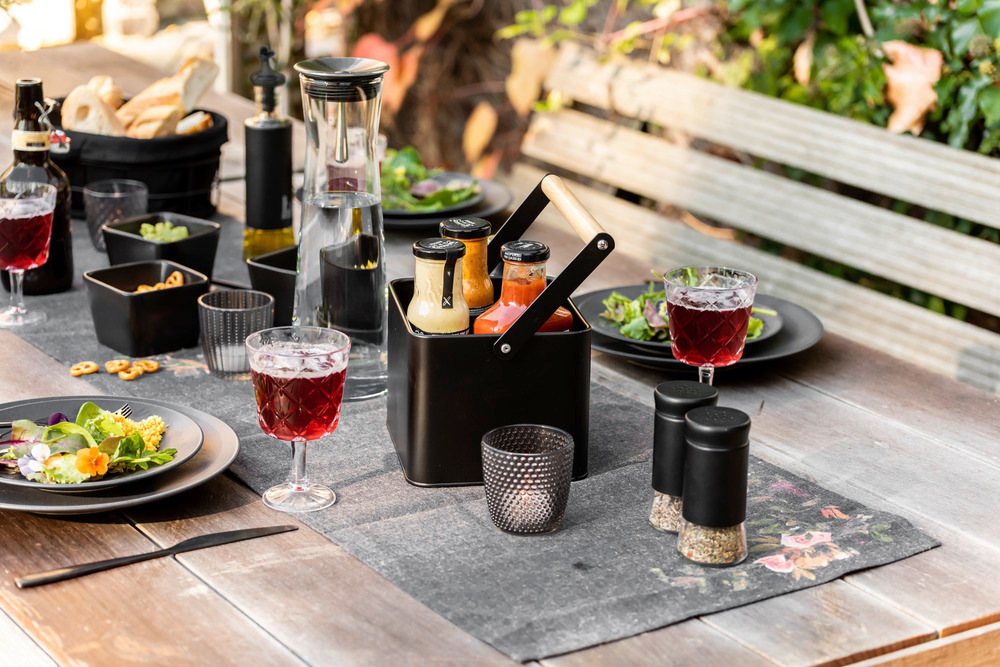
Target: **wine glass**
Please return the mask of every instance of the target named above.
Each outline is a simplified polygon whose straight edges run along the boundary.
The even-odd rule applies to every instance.
[[[57,190],[53,185],[40,183],[11,181],[0,182],[0,269],[7,269],[10,275],[10,306],[0,314],[0,328],[16,328],[45,322],[46,314],[40,311],[29,311],[25,308],[23,294],[23,274],[25,270],[39,267],[48,260]]]
[[[756,276],[744,271],[722,267],[701,267],[687,266],[668,271],[664,276],[669,327],[673,356],[682,362],[699,368],[699,381],[712,385],[715,368],[732,365],[742,357],[757,281]]]
[[[339,331],[322,327],[276,327],[253,333],[246,340],[256,398],[259,424],[265,433],[277,439],[290,442],[293,460],[292,476],[288,482],[272,487],[263,494],[264,503],[274,509],[287,512],[308,512],[326,508],[336,501],[335,492],[323,485],[309,482],[305,473],[307,444],[332,434],[338,425],[351,340]]]

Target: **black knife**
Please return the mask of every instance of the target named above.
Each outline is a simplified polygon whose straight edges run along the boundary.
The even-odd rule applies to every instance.
[[[17,578],[14,583],[21,589],[30,588],[107,570],[121,566],[199,549],[297,530],[296,525],[280,525],[275,526],[247,529],[207,534],[185,540],[171,547],[150,552],[61,568]]]

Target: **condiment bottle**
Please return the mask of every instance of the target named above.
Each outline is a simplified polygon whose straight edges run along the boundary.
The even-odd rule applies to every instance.
[[[686,443],[682,514],[683,520],[677,548],[688,560],[707,565],[731,565],[741,562],[747,555],[745,526],[748,480],[750,418],[741,411],[726,407],[708,406],[690,410],[686,416]]]
[[[48,124],[41,79],[35,78],[23,78],[16,81],[14,129],[12,135],[13,163],[0,176],[0,182],[14,183],[19,182],[47,183],[55,186],[57,191],[48,258],[45,264],[23,272],[23,293],[27,295],[49,294],[70,290],[74,278],[70,214],[70,183],[65,173],[50,159],[52,125]],[[5,288],[10,289],[8,272],[3,271],[0,277]]]
[[[295,244],[292,221],[292,123],[281,115],[281,94],[287,77],[271,68],[270,61],[274,54],[267,46],[262,46],[259,53],[262,68],[250,78],[254,87],[256,114],[245,121],[245,173],[246,227],[244,233],[243,260]]]
[[[487,254],[488,238],[491,232],[491,224],[482,218],[451,218],[441,222],[439,226],[441,237],[462,241],[466,248],[466,255],[463,261],[463,293],[470,310],[470,317],[475,318],[482,314],[493,304],[494,288],[487,265]]]
[[[472,331],[476,334],[496,334],[506,332],[515,321],[542,292],[546,286],[546,263],[550,255],[549,247],[541,242],[526,240],[507,242],[501,248],[501,257],[504,262],[502,287],[499,300],[475,320]],[[566,308],[560,307],[539,327],[538,332],[549,332],[568,331],[572,326],[573,316]]]
[[[469,329],[469,310],[463,295],[462,268],[466,247],[462,242],[450,239],[430,238],[413,243],[413,253],[416,259],[414,287],[414,294],[407,308],[407,319],[417,334],[467,334]]]
[[[681,529],[682,494],[684,479],[685,437],[686,427],[685,416],[687,412],[699,407],[715,405],[718,398],[718,391],[711,385],[694,381],[667,381],[658,385],[654,392],[655,409],[653,438],[654,438],[652,477],[654,497],[649,519],[650,524],[658,530],[676,533]]]

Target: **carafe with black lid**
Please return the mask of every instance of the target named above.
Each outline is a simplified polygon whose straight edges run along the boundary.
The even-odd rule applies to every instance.
[[[729,407],[707,406],[689,411],[686,416],[686,442],[682,513],[683,519],[677,549],[688,559],[705,565],[733,565],[745,559],[747,554],[745,527],[748,481],[750,417],[742,411]]]

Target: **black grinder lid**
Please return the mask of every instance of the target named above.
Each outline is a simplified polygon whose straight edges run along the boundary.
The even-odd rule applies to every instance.
[[[521,263],[536,263],[546,261],[550,258],[550,248],[545,244],[537,241],[525,240],[518,240],[504,243],[501,248],[501,257],[503,261],[507,261]]]
[[[463,257],[466,253],[466,246],[460,241],[451,239],[435,238],[429,238],[418,241],[413,244],[413,255],[418,258],[424,259],[441,261],[454,260]]]
[[[655,389],[654,398],[657,413],[654,428],[654,438],[652,487],[657,491],[674,496],[682,496],[684,476],[685,440],[685,414],[695,408],[717,404],[718,390],[706,383],[682,380],[661,382]]]
[[[487,238],[492,231],[490,223],[486,220],[481,218],[463,218],[459,217],[444,220],[439,223],[439,230],[441,235],[449,238],[460,239],[476,239]]]
[[[746,518],[747,479],[749,458],[749,435],[751,420],[747,414],[735,408],[708,406],[692,410],[686,414],[686,435],[685,470],[683,492],[683,515],[686,520],[701,526],[722,528],[741,524]]]

